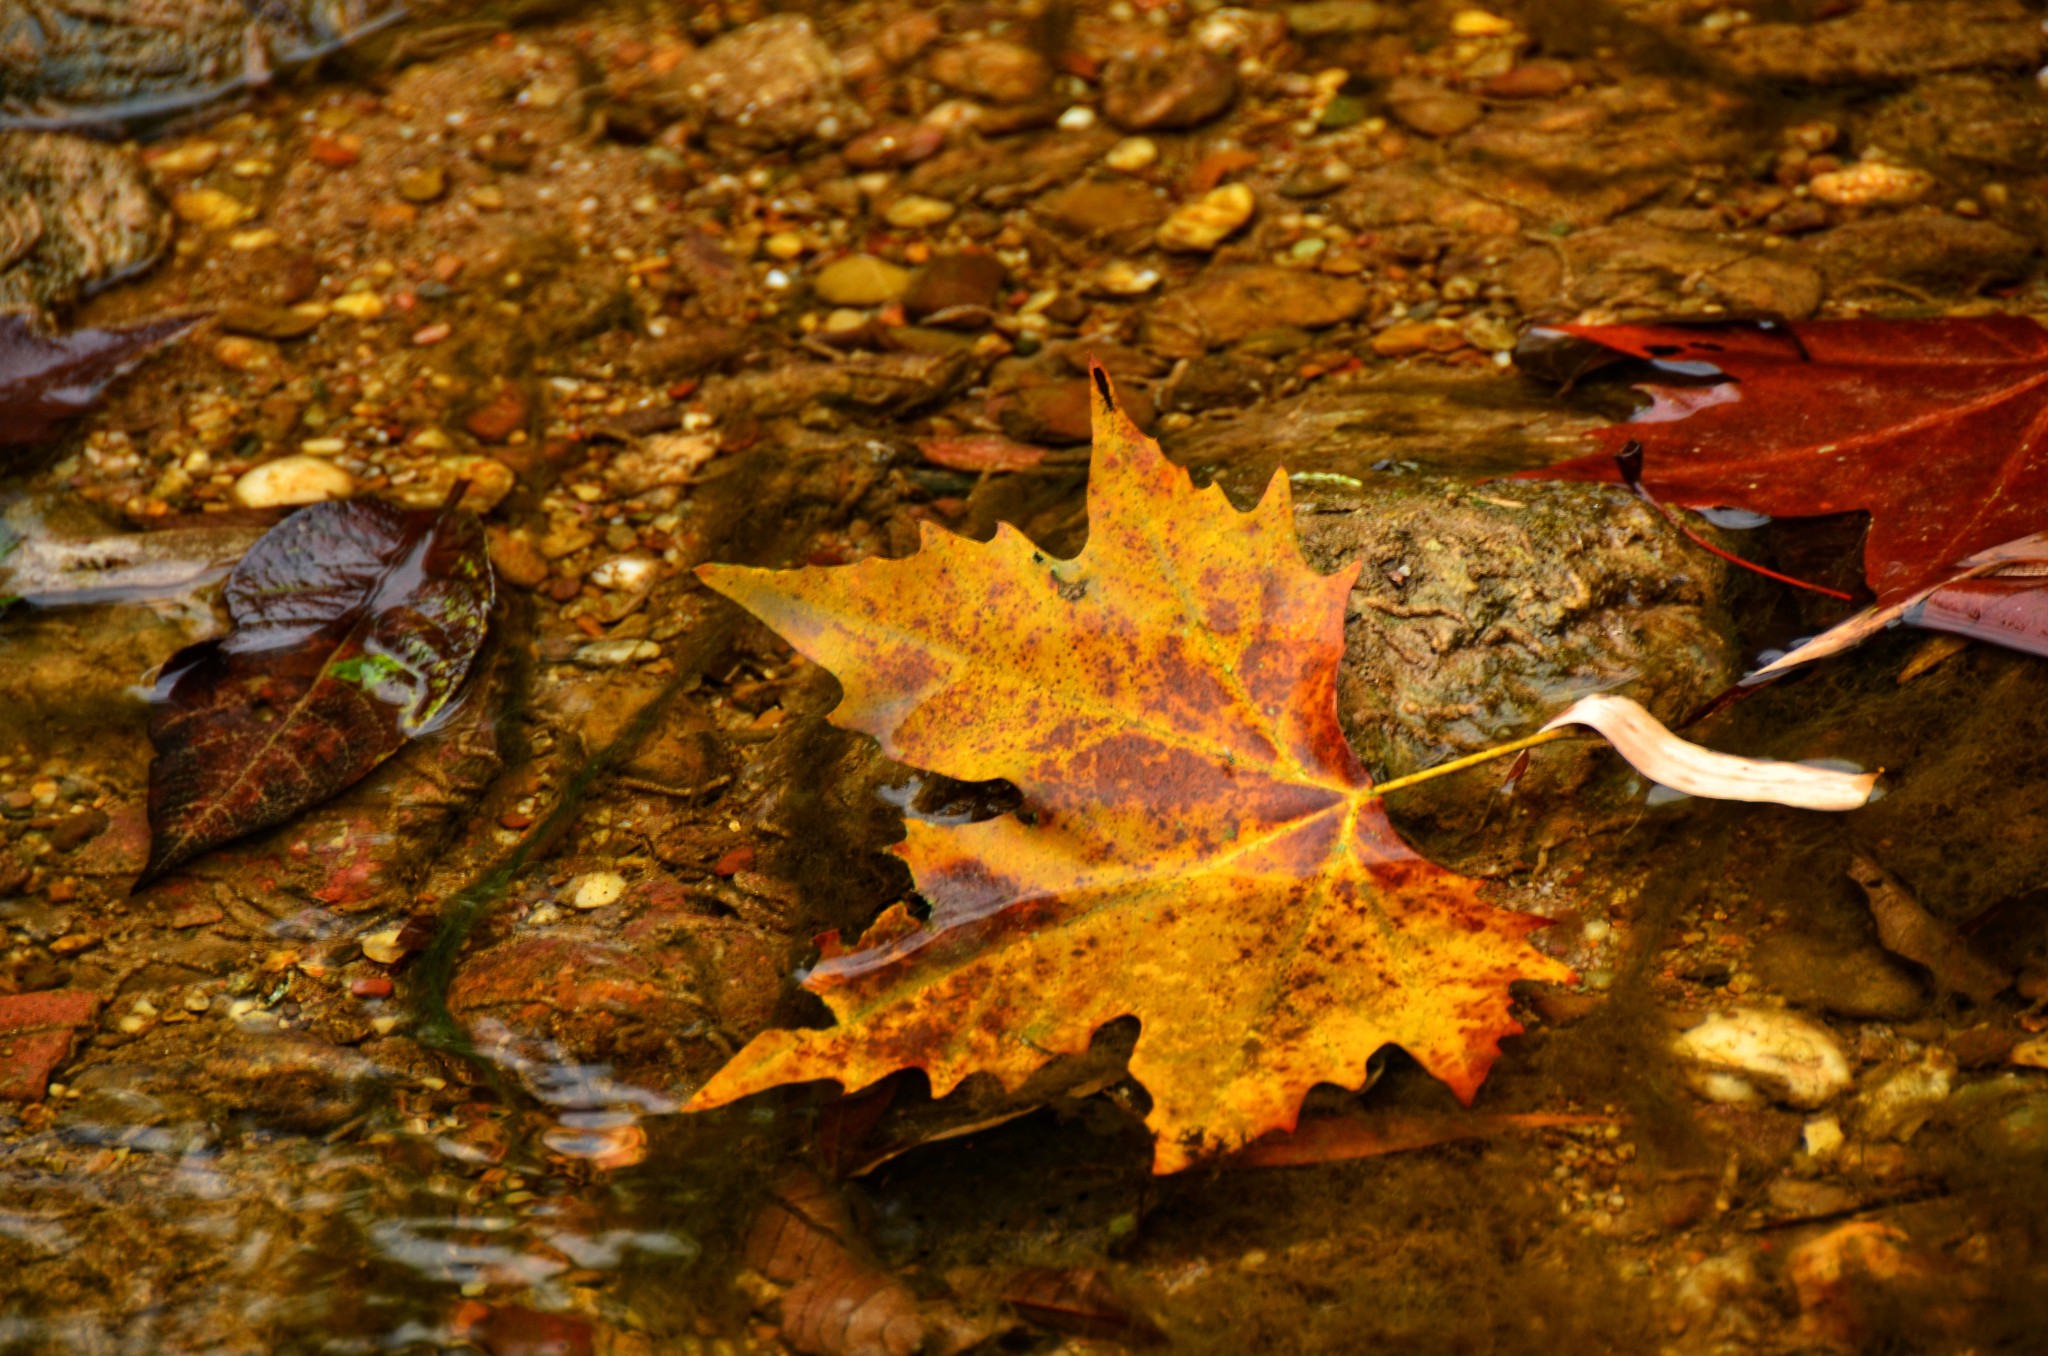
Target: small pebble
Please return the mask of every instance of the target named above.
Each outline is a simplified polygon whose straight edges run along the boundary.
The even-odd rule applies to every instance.
[[[861,307],[881,305],[899,298],[908,288],[912,278],[910,271],[873,255],[856,254],[836,261],[820,271],[813,280],[813,291],[822,302],[838,307]]]
[[[364,956],[376,963],[390,965],[400,960],[409,952],[402,940],[402,927],[394,926],[364,935],[359,944]]]
[[[157,149],[144,155],[145,162],[151,170],[164,175],[192,175],[201,174],[212,168],[221,157],[222,149],[217,142],[201,140]]]
[[[330,304],[333,312],[362,321],[372,320],[382,316],[387,308],[383,298],[375,292],[349,292],[337,298]]]
[[[1866,160],[1839,170],[1814,176],[1808,185],[1813,197],[1837,206],[1900,205],[1918,201],[1935,186],[1933,177],[1917,169]]]
[[[1121,140],[1104,155],[1103,162],[1109,168],[1126,173],[1135,173],[1145,170],[1157,162],[1160,153],[1156,143],[1148,137],[1134,136]]]
[[[426,204],[436,201],[444,195],[447,189],[447,172],[438,166],[407,169],[399,175],[396,185],[398,195],[407,202],[415,204]]]
[[[1515,30],[1512,22],[1489,12],[1477,9],[1465,9],[1456,13],[1452,20],[1452,32],[1458,37],[1497,37],[1511,35]]]
[[[316,456],[291,455],[253,467],[235,480],[231,493],[235,502],[246,509],[301,505],[349,497],[355,490],[354,478],[346,471]]]
[[[955,209],[952,204],[939,199],[913,194],[896,199],[884,212],[885,220],[892,226],[902,229],[920,229],[945,222],[954,215]]]
[[[260,339],[228,334],[214,344],[214,357],[223,365],[233,370],[246,373],[259,373],[274,369],[278,363],[278,351],[275,345]]]
[[[628,885],[623,876],[616,872],[595,872],[578,877],[568,889],[568,902],[575,908],[581,910],[594,910],[613,905],[624,893]]]
[[[1160,284],[1161,276],[1156,270],[1144,268],[1124,260],[1112,260],[1096,274],[1096,284],[1101,290],[1116,295],[1131,296],[1144,294]]]
[[[647,556],[629,555],[616,557],[604,562],[592,570],[588,577],[593,586],[610,590],[638,591],[652,585],[659,572],[658,562]]]
[[[1245,225],[1252,217],[1256,202],[1251,190],[1246,185],[1233,183],[1219,187],[1180,207],[1160,226],[1156,234],[1156,244],[1163,249],[1182,252],[1205,252],[1213,250],[1228,236]]]
[[[172,210],[179,220],[187,224],[207,229],[228,229],[244,223],[257,215],[253,207],[226,193],[214,189],[201,188],[182,191],[172,197]]]
[[[437,345],[447,340],[452,334],[452,326],[446,322],[436,322],[422,327],[414,332],[411,341],[415,346],[424,347]]]
[[[573,657],[576,662],[587,667],[616,667],[650,660],[660,657],[661,650],[658,644],[649,640],[615,639],[595,642],[577,649]]]

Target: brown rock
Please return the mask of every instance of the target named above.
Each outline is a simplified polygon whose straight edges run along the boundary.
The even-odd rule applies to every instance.
[[[1485,82],[1482,88],[1487,97],[1505,99],[1548,98],[1566,92],[1577,80],[1577,71],[1569,63],[1555,60],[1534,60],[1519,64],[1512,69]]]
[[[1896,216],[1875,217],[1837,227],[1813,239],[1811,256],[1838,292],[1878,279],[1908,283],[1933,290],[1973,293],[1987,285],[2023,277],[2038,253],[2033,241],[1993,222],[1964,219],[1944,212],[1929,211]]]
[[[1002,400],[998,419],[1005,433],[1021,442],[1060,445],[1074,445],[1088,442],[1092,436],[1090,392],[1086,380],[1063,380],[1027,387]],[[1155,413],[1151,398],[1142,388],[1126,385],[1118,389],[1119,404],[1140,428],[1150,429]]]
[[[319,325],[320,319],[317,313],[306,313],[281,307],[242,303],[233,303],[222,308],[219,317],[222,328],[232,334],[276,340],[297,338],[309,333]]]
[[[2019,1041],[2018,1033],[2009,1028],[1989,1023],[1984,1023],[1950,1034],[1946,1043],[1961,1069],[1971,1070],[1991,1067],[2003,1063]]]
[[[106,830],[111,821],[106,812],[98,809],[89,809],[82,812],[66,816],[53,828],[48,831],[48,841],[53,849],[60,852],[71,852]]]
[[[1919,983],[1873,946],[1834,947],[1799,933],[1776,933],[1766,936],[1753,955],[1753,966],[1765,985],[1793,1003],[1848,1018],[1867,1020],[1901,1020],[1915,1016],[1926,1007],[1926,997]]]
[[[1363,312],[1369,298],[1368,288],[1358,281],[1268,265],[1249,265],[1208,270],[1194,282],[1156,302],[1143,324],[1146,344],[1168,357],[1191,357],[1273,326],[1277,317],[1305,329],[1318,329],[1350,319]]]
[[[1167,216],[1169,205],[1151,187],[1123,178],[1112,180],[1085,179],[1039,198],[1034,206],[1040,219],[1050,226],[1077,235],[1103,239],[1126,248],[1135,248],[1148,240],[1151,232]]]
[[[67,990],[0,997],[0,1101],[31,1101],[43,1098],[51,1072],[68,1057],[75,1030],[91,1021],[100,1001],[97,994],[82,990]]]
[[[525,390],[515,382],[501,378],[490,389],[482,403],[465,417],[464,426],[475,436],[483,441],[497,443],[507,441],[512,434],[525,428],[531,414],[531,402]]]
[[[837,141],[866,121],[857,107],[845,100],[839,63],[806,17],[775,14],[725,34],[685,61],[674,74],[688,102],[705,122],[713,138],[751,147],[778,148],[810,141]]]
[[[976,38],[941,49],[930,58],[927,68],[932,79],[955,91],[999,104],[1022,104],[1034,99],[1049,86],[1053,72],[1044,55],[1027,46],[998,39]]]
[[[2029,69],[2048,59],[2048,38],[2035,15],[2017,0],[1945,0],[1938,4],[1862,4],[1828,20],[1763,23],[1734,29],[1722,60],[1745,76],[1822,85],[1874,83],[1979,67]]]
[[[494,527],[489,531],[488,540],[490,558],[499,576],[517,587],[532,589],[545,582],[550,574],[548,562],[525,536]]]
[[[918,272],[901,300],[906,313],[912,318],[921,319],[957,307],[993,308],[998,301],[1006,275],[1005,267],[994,255],[980,251],[962,251],[937,256]]]
[[[1388,91],[1388,107],[1401,123],[1415,131],[1431,137],[1449,137],[1470,128],[1484,116],[1485,108],[1481,101],[1472,96],[1448,90],[1432,82],[1413,78],[1403,78],[1395,81]]]
[[[1140,56],[1113,61],[1104,72],[1103,113],[1113,123],[1126,131],[1177,130],[1197,126],[1221,114],[1229,105],[1238,87],[1233,65],[1204,48],[1189,43],[1158,57]]]
[[[862,171],[894,168],[924,160],[944,146],[945,134],[939,127],[923,123],[892,123],[865,133],[855,138],[844,147],[842,153],[848,165]]]

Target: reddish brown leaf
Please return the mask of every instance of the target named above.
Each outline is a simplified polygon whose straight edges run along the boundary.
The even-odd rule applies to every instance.
[[[0,314],[0,446],[32,444],[46,439],[62,422],[90,409],[109,385],[145,360],[156,348],[196,326],[199,317],[159,318],[128,329],[84,329],[65,334],[42,334],[22,314]]]
[[[969,472],[1014,472],[1033,468],[1043,463],[1047,454],[1045,449],[991,434],[952,438],[935,438],[920,440],[918,447],[925,460],[938,466]]]
[[[138,885],[220,843],[276,823],[342,790],[445,716],[485,634],[494,588],[481,525],[466,511],[407,511],[377,500],[320,503],[299,511],[266,534],[237,565],[223,591],[234,629],[227,636],[190,645],[167,662],[156,686],[149,734],[158,754],[150,769],[151,856]]]
[[[1372,1157],[1516,1131],[1607,1124],[1612,1117],[1576,1114],[1451,1114],[1382,1113],[1363,1116],[1335,1116],[1304,1119],[1294,1131],[1268,1134],[1228,1160],[1234,1168],[1299,1166]]]
[[[2039,530],[2048,516],[2048,331],[2023,316],[1989,316],[1920,321],[1857,320],[1701,327],[1673,325],[1563,326],[1561,332],[1666,368],[1673,383],[1644,385],[1654,404],[1629,424],[1599,431],[1605,451],[1524,475],[1539,478],[1609,481],[1619,478],[1612,454],[1633,438],[1645,446],[1644,484],[1661,499],[1692,508],[1731,505],[1782,517],[1869,512],[1864,574],[1882,606],[1942,582],[1966,557]],[[1701,386],[1697,379],[1719,372],[1729,380]]]
[[[784,1288],[778,1302],[782,1338],[793,1350],[813,1356],[933,1356],[965,1350],[989,1336],[986,1326],[969,1324],[941,1306],[924,1307],[903,1283],[867,1257],[845,1203],[838,1193],[809,1170],[795,1167],[782,1175],[770,1200],[751,1225],[744,1244],[745,1262],[768,1280]]]

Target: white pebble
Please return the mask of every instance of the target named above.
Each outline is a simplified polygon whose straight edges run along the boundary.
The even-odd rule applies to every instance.
[[[1851,1085],[1850,1069],[1834,1038],[1823,1028],[1790,1012],[1752,1007],[1716,1014],[1683,1033],[1673,1047],[1679,1056],[1695,1065],[1703,1075],[1732,1075],[1757,1086],[1778,1100],[1799,1108],[1818,1108]]]
[[[589,667],[615,667],[659,658],[661,651],[660,646],[653,641],[641,639],[613,639],[595,642],[578,648],[573,657],[576,663]]]
[[[595,872],[578,877],[571,885],[568,901],[578,910],[595,910],[614,904],[625,892],[627,884],[623,876],[615,872]]]
[[[348,497],[355,489],[355,481],[348,471],[312,455],[291,455],[254,467],[235,480],[231,494],[237,503],[248,509],[301,505]]]
[[[1105,154],[1103,163],[1109,168],[1126,173],[1136,173],[1149,167],[1159,159],[1159,150],[1155,142],[1146,137],[1135,136],[1121,140]]]
[[[615,557],[600,564],[590,572],[589,581],[600,588],[615,590],[636,591],[650,586],[658,573],[658,562],[642,554]]]

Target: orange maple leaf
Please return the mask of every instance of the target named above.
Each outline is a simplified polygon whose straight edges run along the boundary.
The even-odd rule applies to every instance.
[[[1130,1015],[1142,1024],[1129,1067],[1151,1096],[1156,1172],[1167,1173],[1295,1123],[1303,1095],[1319,1081],[1360,1087],[1374,1051],[1399,1043],[1468,1103],[1516,1023],[1508,1013],[1512,980],[1568,980],[1572,972],[1525,941],[1542,920],[1482,904],[1469,881],[1422,860],[1396,836],[1337,722],[1335,690],[1352,569],[1319,577],[1299,557],[1286,478],[1249,513],[1235,512],[1215,486],[1199,492],[1125,416],[1096,368],[1088,545],[1071,561],[1050,557],[1006,524],[984,545],[926,525],[915,556],[785,572],[708,564],[698,576],[757,615],[843,684],[834,723],[875,736],[890,757],[965,780],[1008,779],[1024,794],[1018,814],[960,826],[910,822],[900,847],[931,910],[922,924],[900,905],[888,910],[849,953],[832,944],[806,981],[839,1019],[828,1029],[765,1032],[743,1049],[690,1102],[701,1110],[786,1082],[835,1079],[850,1093],[904,1068],[924,1069],[938,1097],[978,1070],[1014,1089],[1051,1059],[1084,1051],[1098,1027]]]

